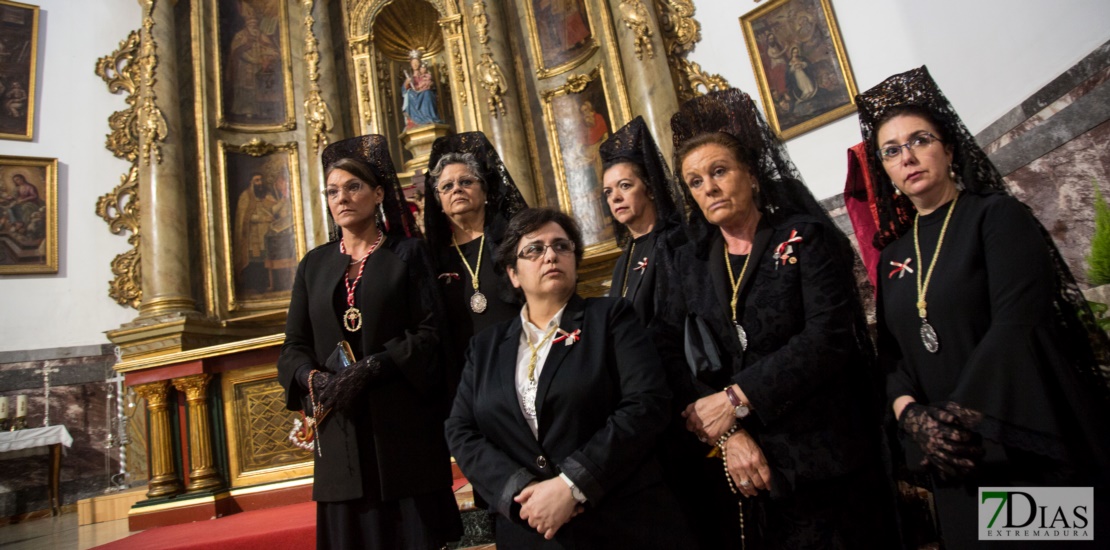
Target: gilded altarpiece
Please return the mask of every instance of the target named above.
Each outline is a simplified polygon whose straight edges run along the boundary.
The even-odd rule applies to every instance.
[[[312,452],[294,446],[289,439],[289,432],[300,412],[286,410],[284,404],[284,391],[277,380],[276,364],[269,364],[230,371],[223,376],[222,387],[225,417],[229,419],[227,430],[229,455],[230,483],[232,487],[246,486],[263,481],[269,482],[309,475],[312,471]]]
[[[218,2],[213,14],[218,41],[217,81],[219,92],[217,96],[218,127],[252,131],[292,130],[295,126],[293,107],[293,96],[288,9],[285,0],[239,0]]]

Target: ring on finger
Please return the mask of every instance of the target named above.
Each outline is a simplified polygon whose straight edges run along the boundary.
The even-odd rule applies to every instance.
[[[739,485],[742,487],[746,488],[750,486],[751,486],[751,481],[747,479],[745,479],[740,481]]]

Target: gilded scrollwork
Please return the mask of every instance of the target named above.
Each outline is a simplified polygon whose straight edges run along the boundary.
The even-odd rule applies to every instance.
[[[302,0],[302,6],[304,13],[305,44],[304,55],[308,75],[309,87],[304,103],[304,114],[306,122],[311,130],[311,139],[313,150],[317,152],[330,143],[326,132],[333,127],[332,116],[328,107],[322,96],[319,84],[319,67],[320,53],[318,47],[318,41],[313,31],[314,21],[312,12],[315,0]]]
[[[506,109],[503,100],[503,95],[508,92],[506,79],[498,63],[492,58],[492,54],[487,51],[481,54],[481,61],[477,66],[478,75],[480,84],[488,93],[487,103],[490,115],[495,118],[506,113]]]
[[[121,176],[120,184],[109,193],[99,198],[96,205],[96,213],[109,224],[110,231],[114,234],[120,234],[125,231],[131,232],[127,242],[133,246],[131,250],[116,256],[110,264],[112,272],[115,277],[109,284],[109,296],[121,305],[138,308],[142,298],[139,246],[141,239],[139,229],[138,166],[134,161],[129,172]]]
[[[142,163],[149,165],[152,159],[160,164],[162,160],[161,143],[165,141],[168,135],[168,126],[165,118],[157,103],[157,97],[154,88],[156,81],[156,68],[158,64],[157,46],[153,34],[154,21],[153,14],[155,0],[144,0],[143,4],[144,12],[142,26],[140,52],[138,60],[140,69],[139,101],[137,107],[136,124]]]
[[[139,53],[140,35],[138,31],[132,31],[115,52],[98,60],[94,72],[107,83],[110,93],[117,94],[121,92],[127,92],[126,102],[129,108],[113,113],[109,118],[111,133],[107,135],[106,146],[116,157],[130,161],[136,161],[138,153],[137,140],[135,135],[136,113],[135,106],[138,100],[136,93],[139,83],[138,64],[134,62]]]
[[[107,135],[106,146],[116,157],[132,162],[129,171],[120,177],[120,183],[109,193],[99,198],[95,207],[97,215],[108,223],[110,231],[114,234],[129,232],[128,242],[133,248],[115,257],[110,265],[114,278],[109,284],[109,296],[121,305],[138,309],[142,297],[141,280],[139,203],[138,188],[138,165],[139,147],[137,113],[138,93],[141,78],[139,60],[141,37],[140,31],[133,31],[121,43],[115,52],[98,60],[94,71],[107,83],[110,94],[126,93],[127,108],[112,114],[109,118],[111,133]]]
[[[487,15],[484,0],[475,0],[472,5],[472,17],[478,37],[478,42],[485,47],[489,41],[489,32],[488,34],[489,19]]]
[[[726,89],[730,86],[725,79],[718,74],[706,73],[699,64],[688,60],[687,56],[701,39],[700,24],[693,18],[695,10],[692,0],[655,0],[668,62],[675,81],[676,92],[680,101],[685,101],[713,90]]]
[[[380,53],[375,53],[375,60],[380,93],[382,98],[382,103],[385,107],[387,117],[393,117],[393,88],[391,80],[391,74],[388,61]]]
[[[460,103],[463,105],[468,105],[468,100],[466,92],[466,77],[465,72],[464,59],[459,38],[452,41],[452,61],[454,68],[453,70],[457,84],[458,95]]]
[[[361,112],[364,124],[368,128],[373,124],[373,112],[370,93],[371,87],[370,80],[371,68],[367,57],[359,60],[359,68],[358,73],[359,79]]]
[[[241,145],[238,149],[239,152],[255,157],[261,157],[272,153],[278,150],[278,147],[259,138],[253,138],[248,143]]]
[[[647,7],[639,0],[621,0],[619,7],[622,21],[625,25],[634,35],[634,52],[638,60],[643,60],[643,55],[646,51],[649,58],[654,58],[654,48],[652,44],[653,32],[650,27],[650,21]]]

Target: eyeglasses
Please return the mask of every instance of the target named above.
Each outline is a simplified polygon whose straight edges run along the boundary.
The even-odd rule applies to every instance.
[[[448,181],[436,184],[436,191],[440,194],[446,195],[455,190],[456,186],[460,189],[467,189],[476,183],[478,183],[478,180],[470,178],[462,178],[456,182]]]
[[[324,190],[324,194],[330,201],[338,198],[341,189],[347,193],[347,195],[352,196],[359,194],[364,189],[369,187],[361,181],[353,180],[341,186],[336,186],[328,187]]]
[[[929,132],[923,132],[914,136],[906,143],[899,145],[887,145],[880,148],[877,153],[880,159],[884,162],[890,163],[901,157],[902,148],[912,152],[916,152],[933,144],[933,143],[942,141],[937,137]]]
[[[546,244],[537,242],[526,245],[518,252],[517,257],[523,259],[533,261],[538,259],[545,255],[547,248],[551,248],[557,255],[565,255],[573,253],[576,247],[573,241],[565,239],[554,240],[551,244]]]

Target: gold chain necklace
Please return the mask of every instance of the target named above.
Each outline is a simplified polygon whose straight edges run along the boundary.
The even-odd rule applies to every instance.
[[[533,345],[530,338],[528,329],[524,328],[526,340],[531,352],[528,367],[528,379],[530,383],[535,383],[535,371],[537,363],[539,349],[545,344],[548,339],[552,337],[559,326],[555,326],[550,329],[539,342],[538,344]]]
[[[727,243],[723,243],[724,258],[731,286],[732,284],[731,310],[732,318],[742,350],[746,351],[748,340],[746,333],[739,321],[737,317],[737,304],[740,286],[752,255],[752,250],[746,257],[741,270],[739,278],[734,278],[728,251]]]
[[[629,269],[634,257],[635,250],[636,244],[634,240],[631,245],[628,257],[626,264],[626,268],[623,281],[622,282],[622,289],[621,296],[626,298],[627,289],[628,285]]]
[[[915,216],[914,227],[914,242],[916,255],[919,262],[919,268],[916,273],[917,293],[917,301],[916,306],[922,322],[920,333],[925,349],[931,353],[937,353],[939,349],[939,339],[937,333],[927,320],[927,308],[926,295],[931,278],[936,266],[949,222],[953,214],[960,195],[958,193],[953,200],[948,212],[945,217],[932,258],[932,261],[926,273],[924,283],[922,283],[922,273],[924,266],[920,247],[918,231],[920,212]]]
[[[482,314],[487,308],[487,299],[479,290],[479,274],[484,248],[485,235],[483,234],[481,238],[476,268],[472,269],[453,235],[452,241],[464,265],[471,276],[474,293],[470,300],[470,308],[475,313]]]

